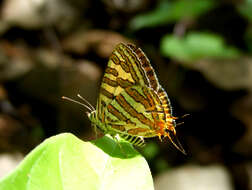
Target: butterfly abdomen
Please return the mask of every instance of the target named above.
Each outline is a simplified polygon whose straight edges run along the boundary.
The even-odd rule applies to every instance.
[[[135,146],[141,147],[145,146],[145,143],[143,138],[136,136],[134,136],[126,134],[119,134],[119,136],[128,142]]]

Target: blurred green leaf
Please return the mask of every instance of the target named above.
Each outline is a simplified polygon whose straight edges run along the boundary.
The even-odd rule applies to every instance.
[[[237,58],[240,54],[238,50],[233,47],[228,46],[224,43],[223,39],[219,36],[214,34],[204,33],[200,33],[192,32],[188,34],[183,38],[181,38],[171,34],[167,35],[162,38],[160,47],[162,55],[169,57],[179,60],[184,61],[192,61],[208,57],[219,58]]]
[[[153,182],[149,168],[144,158],[137,153],[129,143],[122,143],[122,148],[110,138],[106,136],[91,143],[82,141],[70,134],[62,134],[49,138],[32,151],[14,171],[0,182],[0,189],[3,190],[73,190],[81,190],[85,189],[94,190],[98,189],[109,190],[114,190],[133,189],[137,190],[142,189],[153,190]]]
[[[159,147],[156,143],[152,142],[148,142],[150,143],[147,143],[145,147],[144,147],[142,152],[144,156],[147,160],[153,159],[160,151]]]
[[[168,169],[169,167],[169,165],[165,159],[162,158],[158,159],[155,163],[155,167],[156,169],[159,173],[164,171]]]
[[[252,25],[250,25],[247,29],[245,35],[245,43],[246,43],[250,53],[252,53]]]
[[[242,15],[246,17],[246,18],[250,20],[251,23],[252,19],[252,0],[245,0],[238,8],[238,9]]]
[[[134,18],[130,23],[130,28],[134,30],[136,30],[140,29],[144,27],[152,27],[169,23],[175,22],[183,18],[194,18],[205,12],[209,11],[209,10],[215,6],[214,1],[210,0],[186,0],[172,1],[164,0],[159,2],[161,3],[153,10],[145,14],[139,15]]]

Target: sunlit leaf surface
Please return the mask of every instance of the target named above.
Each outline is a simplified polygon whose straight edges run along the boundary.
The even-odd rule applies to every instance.
[[[143,157],[137,152],[134,149],[131,145],[126,142],[121,142],[121,149],[114,140],[106,136],[93,142],[84,142],[72,135],[66,133],[49,138],[32,151],[14,171],[0,182],[0,190],[15,190],[81,190],[85,189],[92,190],[122,190],[126,189],[137,190],[142,189],[153,190],[153,183],[150,171],[147,163]]]

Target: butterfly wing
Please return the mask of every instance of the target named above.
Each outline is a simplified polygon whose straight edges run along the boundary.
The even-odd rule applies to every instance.
[[[117,133],[128,134],[133,136],[152,137],[157,136],[155,128],[155,123],[160,120],[160,116],[164,118],[164,114],[162,108],[158,106],[161,103],[157,95],[154,90],[148,87],[143,86],[139,85],[135,85],[125,89],[112,100],[105,109],[105,122],[110,131],[116,131]]]
[[[162,107],[157,105],[162,105],[157,93],[160,86],[154,71],[148,59],[140,48],[137,48],[133,45],[127,45],[120,43],[122,44],[117,45],[112,54],[109,60],[102,82],[97,107],[99,119],[114,131],[124,133],[140,136],[150,137],[151,136],[156,136],[154,129],[155,124],[154,120],[161,116],[164,117]],[[161,114],[157,114],[158,107]]]
[[[150,87],[157,90],[158,88],[158,82],[155,74],[150,64],[148,58],[144,54],[140,48],[137,48],[133,45],[126,45],[121,43],[116,46],[111,55],[102,81],[100,89],[100,94],[97,103],[97,118],[103,122],[105,121],[104,110],[114,98],[127,88],[136,85]]]
[[[172,115],[172,111],[169,99],[166,93],[160,85],[150,62],[141,49],[133,45],[127,45],[120,43],[122,44],[117,45],[112,54],[109,60],[108,65],[103,78],[97,105],[97,116],[100,121],[105,124],[108,130],[123,135],[127,135],[131,137],[152,137],[156,136],[167,135],[174,144],[174,143],[166,131],[164,127],[168,122],[173,129],[173,132],[176,137],[175,126]]]
[[[149,60],[142,50],[133,45],[129,44],[131,45],[128,45],[135,54],[137,57],[139,61],[137,63],[145,75],[145,76],[148,80],[148,84],[147,86],[154,90],[154,91],[158,96],[158,97],[161,101],[162,108],[165,115],[165,119],[166,121],[169,120],[169,117],[172,117],[172,109],[170,101],[167,94],[164,89],[163,89],[159,83],[159,82],[153,68],[152,67]]]

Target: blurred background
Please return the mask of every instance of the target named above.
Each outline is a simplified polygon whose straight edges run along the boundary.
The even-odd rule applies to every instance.
[[[252,40],[252,0],[105,0],[99,1],[81,0],[3,0],[0,3],[0,178],[15,167],[27,153],[46,138],[64,132],[70,132],[85,140],[95,140],[95,134],[82,106],[62,100],[61,96],[75,97],[79,93],[94,105],[99,92],[100,81],[112,50],[118,42],[133,43],[141,47],[151,61],[161,84],[169,95],[175,116],[191,115],[180,120],[185,123],[177,128],[178,137],[189,155],[184,155],[173,147],[168,141],[159,142],[158,138],[148,139],[146,148],[139,150],[147,159],[153,175],[156,190],[185,190],[189,189],[220,190],[241,190],[252,189]]]

